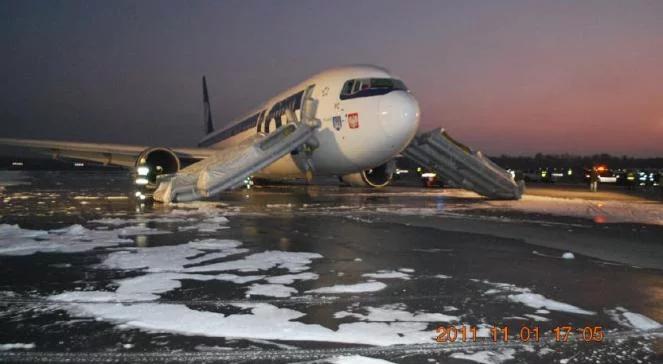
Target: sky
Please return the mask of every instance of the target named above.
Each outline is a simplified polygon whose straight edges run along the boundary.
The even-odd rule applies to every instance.
[[[337,1],[264,1],[244,0],[210,1],[1,1],[0,6],[0,137],[39,138],[168,146],[194,146],[203,135],[201,75],[207,75],[213,114],[217,125],[240,116],[280,91],[326,68],[350,64],[375,64],[385,67],[406,83],[420,103],[423,131],[441,126],[460,142],[490,154],[530,155],[536,152],[586,154],[605,153],[645,156],[663,156],[663,1],[565,1],[466,0],[452,1]]]

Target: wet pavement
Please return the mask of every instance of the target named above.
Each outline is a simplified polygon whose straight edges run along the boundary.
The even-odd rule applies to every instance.
[[[465,192],[395,187],[377,190],[328,186],[274,186],[224,193],[219,200],[172,206],[142,205],[131,197],[131,178],[125,173],[38,172],[2,174],[0,217],[0,361],[137,362],[357,362],[371,358],[400,363],[524,362],[551,363],[663,362],[663,261],[656,259],[663,253],[662,225],[638,223],[631,212],[629,222],[607,223],[597,219],[593,209],[556,217],[544,209],[539,213],[491,203]]]

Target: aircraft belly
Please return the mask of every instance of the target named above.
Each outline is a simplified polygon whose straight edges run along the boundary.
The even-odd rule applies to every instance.
[[[305,177],[305,173],[303,171],[297,164],[290,153],[265,168],[259,172],[254,176],[264,178],[301,178]]]

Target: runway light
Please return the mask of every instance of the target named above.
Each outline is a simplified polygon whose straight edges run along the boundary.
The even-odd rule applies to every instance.
[[[138,175],[143,176],[144,176],[148,175],[149,171],[149,167],[141,166],[142,167],[138,167],[137,170]]]
[[[139,185],[146,185],[148,184],[148,180],[145,178],[137,178],[135,181],[136,184]]]
[[[436,173],[433,173],[429,172],[427,173],[423,173],[421,176],[421,177],[426,178],[432,178],[436,177]]]

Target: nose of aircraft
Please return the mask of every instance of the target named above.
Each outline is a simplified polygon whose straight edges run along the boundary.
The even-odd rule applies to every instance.
[[[395,91],[382,96],[380,101],[378,110],[380,123],[387,137],[389,138],[391,146],[399,150],[407,146],[416,133],[418,128],[420,111],[418,103],[410,93],[402,91]]]

